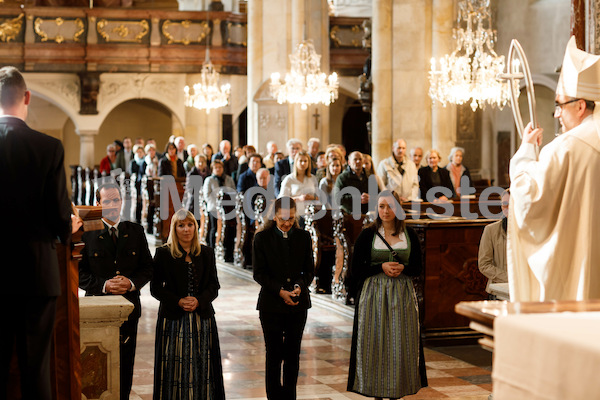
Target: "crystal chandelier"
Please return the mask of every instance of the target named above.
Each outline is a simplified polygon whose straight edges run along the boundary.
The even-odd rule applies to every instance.
[[[320,55],[317,54],[311,40],[303,40],[297,47],[294,53],[289,56],[291,67],[291,71],[286,74],[282,82],[279,72],[271,74],[270,93],[276,99],[279,104],[288,103],[297,104],[301,104],[302,110],[306,110],[309,105],[321,103],[328,106],[338,98],[338,90],[339,84],[337,75],[335,72],[328,76],[320,70]]]
[[[200,82],[193,84],[193,95],[190,91],[190,87],[186,85],[184,88],[185,104],[188,107],[193,107],[201,110],[205,110],[208,115],[211,109],[216,109],[227,105],[230,92],[230,85],[226,84],[219,86],[220,75],[215,69],[210,60],[208,44],[207,43],[206,57],[201,70]]]
[[[505,63],[504,56],[498,56],[494,49],[494,43],[496,39],[496,31],[491,29],[492,24],[489,9],[490,0],[462,0],[459,4],[457,27],[454,31],[453,37],[456,42],[456,48],[450,55],[446,55],[439,60],[440,70],[436,69],[436,58],[431,58],[431,69],[429,74],[430,86],[429,95],[434,102],[438,101],[445,107],[447,103],[456,104],[463,104],[471,100],[470,105],[474,112],[479,107],[483,110],[486,105],[497,106],[501,109],[506,105],[509,99],[509,88],[507,82],[498,80],[498,75],[504,73]]]

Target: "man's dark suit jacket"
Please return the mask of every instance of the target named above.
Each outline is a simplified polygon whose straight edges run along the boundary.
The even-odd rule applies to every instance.
[[[223,162],[224,166],[224,171],[226,175],[233,176],[233,173],[237,171],[238,167],[238,161],[236,157],[232,154],[230,154],[230,158],[228,160],[224,160],[224,154],[219,151],[215,154],[213,156],[211,162],[216,160],[220,160]]]
[[[255,173],[248,169],[239,176],[237,186],[237,190],[239,193],[243,193],[250,188],[258,185],[257,180]]]
[[[286,175],[291,174],[291,168],[288,156],[282,160],[278,161],[275,166],[275,192],[278,197],[280,189],[282,182]]]
[[[128,292],[123,296],[134,304],[134,310],[129,318],[140,318],[141,312],[140,295],[139,290],[151,279],[153,271],[153,262],[142,226],[128,221],[121,221],[118,226],[118,237],[117,246],[115,247],[108,229],[87,232],[82,236],[85,246],[82,252],[82,258],[79,264],[79,287],[86,291],[86,296],[93,295],[104,295],[102,291],[105,281],[117,275],[123,275],[132,281],[136,289]]]
[[[23,295],[23,286],[14,282],[25,282],[27,294],[33,296],[59,296],[61,291],[55,242],[58,237],[64,243],[69,238],[71,209],[66,187],[64,164],[64,150],[60,140],[30,129],[24,121],[15,117],[1,117],[0,122],[0,187],[2,191],[0,198],[0,207],[3,227],[0,231],[0,246],[3,256],[3,278],[8,284],[2,290],[5,295]]]
[[[253,277],[261,286],[257,307],[261,311],[284,313],[290,313],[303,311],[311,307],[309,292],[308,288],[312,281],[314,274],[314,269],[311,238],[308,232],[302,229],[294,228],[289,232],[289,239],[284,239],[277,227],[273,226],[257,233],[254,238],[252,255]],[[291,290],[296,283],[301,289],[299,304],[295,306],[287,306],[279,295],[280,289]],[[284,245],[284,240],[288,241],[288,246]],[[289,247],[289,254],[284,250]]]
[[[178,303],[180,299],[188,296],[189,283],[188,266],[184,256],[174,260],[167,245],[156,249],[155,260],[155,272],[151,284],[151,294],[160,301],[159,316],[174,320],[179,319],[185,313]],[[193,296],[197,298],[199,306],[195,311],[201,318],[209,318],[215,314],[212,302],[217,297],[220,286],[217,277],[215,257],[213,249],[202,245],[199,255],[191,257],[196,269],[196,274],[193,280]]]

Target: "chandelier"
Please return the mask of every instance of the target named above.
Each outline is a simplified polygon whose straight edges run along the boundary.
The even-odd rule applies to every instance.
[[[453,30],[453,37],[456,42],[456,48],[450,55],[446,55],[439,60],[440,68],[436,69],[436,58],[431,58],[431,69],[429,75],[430,84],[429,95],[434,102],[438,101],[445,107],[447,103],[456,104],[464,104],[470,100],[470,106],[474,112],[478,108],[484,109],[488,104],[501,109],[507,104],[510,95],[507,82],[498,80],[498,75],[504,73],[505,63],[504,56],[498,56],[494,49],[494,43],[496,39],[496,31],[491,29],[492,24],[489,9],[490,0],[461,0],[459,6],[457,28]]]
[[[309,105],[321,103],[328,106],[338,98],[338,90],[339,84],[337,75],[335,72],[328,76],[320,70],[320,60],[321,56],[317,54],[311,40],[303,40],[296,48],[295,52],[289,56],[291,67],[291,71],[286,74],[283,82],[278,72],[271,74],[270,91],[271,95],[276,98],[277,102],[280,104],[286,103],[301,104],[301,109],[306,110]]]
[[[205,110],[208,115],[211,109],[216,109],[227,105],[230,92],[230,85],[226,84],[219,86],[220,75],[215,69],[210,60],[208,38],[207,39],[206,57],[202,67],[200,78],[200,82],[193,84],[193,95],[190,91],[190,88],[187,84],[184,88],[185,105],[188,107],[193,107],[200,110]]]

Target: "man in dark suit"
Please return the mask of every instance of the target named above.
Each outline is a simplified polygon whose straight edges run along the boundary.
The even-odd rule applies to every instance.
[[[275,192],[276,196],[278,196],[283,179],[286,175],[290,174],[296,154],[302,150],[302,143],[300,140],[292,138],[293,139],[289,139],[286,145],[288,150],[288,155],[285,159],[281,160],[275,164]]]
[[[61,291],[55,242],[58,237],[65,244],[70,236],[70,203],[68,198],[64,168],[64,150],[60,141],[29,128],[25,122],[31,95],[21,74],[15,67],[5,67],[0,70],[0,155],[0,185],[2,192],[0,199],[3,227],[0,231],[0,250],[2,254],[2,272],[3,278],[2,301],[4,305],[4,322],[0,335],[1,361],[2,369],[0,373],[0,398],[6,398],[9,368],[15,341],[19,363],[22,399],[52,400],[52,391],[50,369],[50,353],[55,318],[56,300]]]
[[[294,200],[288,197],[283,197],[275,200],[274,213],[274,220],[267,223],[264,229],[256,234],[253,244],[253,260],[254,278],[261,286],[257,307],[263,331],[266,349],[266,391],[268,400],[296,400],[296,386],[299,369],[299,357],[303,332],[307,317],[307,311],[311,306],[308,287],[312,281],[314,273],[311,238],[308,232],[299,228],[296,219],[296,208]]]
[[[120,399],[129,399],[133,374],[138,322],[141,315],[140,290],[152,277],[153,263],[142,225],[127,221],[120,221],[122,201],[119,186],[113,183],[101,185],[96,193],[97,204],[103,206],[103,216],[104,230],[86,232],[83,236],[85,246],[82,252],[82,258],[79,264],[80,288],[86,291],[86,295],[121,295],[134,304],[134,310],[120,328]]]
[[[211,162],[217,160],[221,160],[223,163],[224,171],[226,175],[232,176],[233,172],[237,171],[238,167],[238,158],[231,154],[231,143],[227,140],[222,140],[219,145],[219,152],[213,155]]]

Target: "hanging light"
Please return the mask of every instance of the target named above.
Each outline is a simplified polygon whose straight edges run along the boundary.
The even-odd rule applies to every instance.
[[[271,75],[270,90],[271,95],[276,99],[279,104],[288,103],[301,105],[302,110],[306,110],[309,105],[321,103],[328,106],[338,98],[338,91],[339,83],[337,74],[335,72],[328,76],[320,70],[320,60],[321,56],[317,54],[312,41],[306,39],[306,0],[305,3],[304,40],[298,44],[293,54],[289,55],[291,70],[287,72],[282,82],[280,74],[276,72]]]
[[[295,52],[289,56],[291,67],[291,71],[287,73],[283,81],[280,79],[280,74],[276,72],[271,75],[270,91],[272,96],[275,97],[279,104],[287,103],[300,104],[302,109],[306,110],[309,105],[321,103],[328,106],[337,99],[339,83],[337,75],[335,72],[328,76],[324,73],[320,71],[320,55],[317,55],[311,40],[304,40],[297,47]]]
[[[431,69],[429,74],[430,86],[429,95],[434,102],[438,101],[445,107],[448,103],[455,104],[464,104],[470,100],[470,106],[474,112],[478,108],[484,109],[488,105],[502,109],[507,103],[509,99],[509,92],[508,83],[498,79],[498,75],[504,73],[505,63],[504,56],[498,56],[494,49],[494,43],[496,39],[496,31],[492,30],[491,16],[489,10],[489,0],[462,0],[459,4],[459,8],[457,24],[453,37],[456,42],[456,48],[450,55],[446,55],[439,60],[440,69],[436,68],[436,58],[431,58]]]
[[[208,115],[211,110],[226,106],[228,102],[230,91],[230,84],[226,84],[219,86],[220,74],[215,70],[213,65],[210,60],[209,49],[209,39],[207,38],[206,56],[202,68],[199,82],[193,84],[193,93],[190,93],[190,88],[187,84],[184,88],[185,105],[188,107],[193,107],[200,110],[205,110]]]

